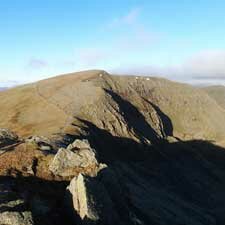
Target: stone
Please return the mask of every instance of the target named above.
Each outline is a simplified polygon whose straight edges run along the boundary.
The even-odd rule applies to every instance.
[[[8,211],[0,213],[0,224],[5,225],[30,225],[34,224],[32,220],[32,217],[30,212],[17,212]]]
[[[55,175],[64,177],[75,176],[82,169],[85,173],[85,168],[88,171],[93,168],[93,173],[95,169],[97,166],[98,168],[98,163],[96,158],[95,155],[95,150],[91,148],[87,140],[77,140],[74,142],[65,149],[66,148],[60,148],[55,156],[52,161],[49,167],[50,171]]]
[[[73,206],[75,210],[80,217],[82,219],[84,219],[86,217],[92,220],[97,220],[98,218],[98,217],[94,211],[93,208],[89,207],[88,202],[88,197],[86,191],[85,181],[83,175],[79,174],[77,178],[76,176],[70,183],[69,187],[67,188],[70,193],[72,194],[73,198]]]

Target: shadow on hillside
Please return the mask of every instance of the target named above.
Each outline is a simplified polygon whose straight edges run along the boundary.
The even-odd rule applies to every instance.
[[[114,101],[118,104],[120,112],[125,120],[129,130],[133,129],[138,136],[138,137],[141,142],[142,143],[146,143],[145,139],[147,139],[156,144],[160,138],[160,137],[155,131],[148,123],[142,113],[132,104],[128,101],[124,99],[119,95],[111,90],[104,89],[107,94],[111,96]]]
[[[67,134],[64,136],[65,140],[69,140],[72,142],[77,139],[87,139],[92,147],[96,150],[98,160],[109,164],[114,162],[115,160],[120,161],[141,161],[153,157],[154,159],[157,155],[161,158],[168,158],[172,154],[180,154],[180,148],[184,154],[187,150],[188,154],[193,153],[201,157],[201,155],[210,155],[211,158],[215,158],[219,161],[220,160],[225,159],[225,151],[220,147],[215,145],[211,142],[202,140],[198,140],[182,141],[180,140],[173,143],[168,143],[168,141],[161,139],[157,144],[153,145],[148,145],[144,143],[139,143],[129,138],[120,137],[114,136],[109,132],[103,129],[99,128],[94,124],[86,120],[75,118],[82,123],[82,128],[85,134],[83,135],[73,135]],[[214,156],[214,151],[218,153]]]
[[[151,149],[154,149],[154,146],[163,144],[166,140],[162,138],[173,135],[173,128],[172,123],[170,119],[166,114],[161,111],[159,107],[147,100],[143,99],[146,103],[151,105],[157,113],[158,116],[161,122],[161,130],[162,136],[161,138],[146,120],[142,113],[132,104],[111,90],[105,89],[105,92],[112,97],[113,100],[118,104],[120,113],[123,117],[126,122],[129,130],[133,130],[139,140],[139,143],[129,138],[113,136],[111,133],[104,129],[98,127],[93,123],[84,119],[75,117],[83,126],[78,125],[74,123],[71,125],[77,126],[83,130],[86,135],[79,135],[63,134],[65,135],[59,134],[62,140],[56,143],[59,146],[65,147],[76,139],[88,139],[93,148],[95,148],[98,154],[99,160],[109,163],[112,160],[118,159],[119,160],[140,160],[144,158],[149,148],[149,143],[145,140],[149,140],[151,143]],[[137,151],[140,151],[141,154],[137,155]],[[105,146],[109,149],[105,152]]]
[[[225,149],[215,145],[212,142],[200,140],[182,141],[178,140],[174,143],[170,143],[160,137],[148,123],[136,107],[112,91],[105,90],[117,103],[128,125],[129,129],[134,129],[140,139],[140,143],[128,138],[114,136],[106,130],[100,128],[89,121],[80,118],[76,118],[79,122],[84,134],[80,135],[65,134],[62,139],[58,144],[65,147],[76,139],[88,139],[91,145],[96,151],[98,161],[108,165],[107,171],[112,169],[122,184],[126,178],[137,191],[141,190],[139,197],[144,196],[145,200],[154,200],[157,204],[150,205],[149,213],[153,211],[160,214],[161,210],[165,216],[171,213],[176,216],[176,213],[184,209],[185,215],[182,223],[164,221],[163,217],[156,223],[146,219],[145,224],[163,224],[186,225],[191,223],[187,220],[194,211],[192,207],[197,207],[196,215],[201,219],[200,215],[205,214],[209,215],[215,219],[217,225],[225,225]],[[27,201],[26,207],[32,211],[35,225],[47,224],[73,224],[72,219],[65,211],[64,196],[68,182],[58,181],[49,181],[34,177],[24,177],[18,176],[17,178],[7,177],[0,177],[0,185],[6,182],[13,182],[13,191],[23,196]],[[149,104],[154,108],[161,120],[164,133],[164,137],[173,135],[173,127],[170,118],[161,111],[159,107],[144,99]],[[114,196],[116,199],[116,209],[123,219],[129,220],[129,210],[123,208],[120,198],[124,198],[125,194],[129,195],[129,192],[125,192],[123,196],[115,192]],[[150,218],[148,214],[144,215],[141,211],[136,209],[135,215],[143,219]],[[145,207],[145,202],[140,200],[140,206]],[[146,143],[145,139],[151,140],[151,145]],[[176,206],[177,207],[170,207],[169,203]],[[87,219],[87,224],[92,224]],[[0,197],[0,205],[3,201]],[[113,190],[113,186],[108,185]],[[162,208],[158,207],[161,203]],[[126,202],[130,203],[128,198]],[[37,207],[39,203],[41,207]],[[201,222],[197,224],[205,224]]]
[[[113,137],[108,133],[99,129],[83,120],[88,125],[87,129],[90,131],[88,139],[95,148],[99,157],[100,162],[108,162],[108,169],[112,169],[118,173],[118,177],[125,176],[124,171],[119,172],[126,164],[132,173],[136,182],[140,179],[148,184],[151,188],[159,190],[176,199],[180,199],[186,204],[195,205],[200,208],[206,213],[215,218],[218,225],[224,224],[225,220],[224,212],[225,210],[225,195],[224,191],[225,187],[225,149],[215,145],[211,142],[199,140],[185,141],[180,141],[173,143],[164,142],[157,146],[144,146],[128,139]],[[73,224],[72,220],[65,211],[64,202],[64,195],[68,182],[60,181],[49,181],[34,177],[24,177],[18,176],[17,178],[7,177],[0,177],[0,188],[6,181],[13,183],[13,191],[20,194],[27,202],[26,209],[31,209],[34,220],[34,224],[38,225],[43,224]],[[162,200],[161,192],[158,192],[158,196],[154,191],[154,198],[161,202]],[[122,217],[128,217],[128,211],[122,211],[126,214]],[[171,208],[172,213],[176,214],[176,209]],[[137,183],[134,185],[143,185],[146,183]],[[145,198],[152,198],[145,194]],[[18,207],[11,210],[20,210]],[[121,147],[116,148],[117,144]],[[176,207],[180,208],[179,203]],[[5,210],[0,208],[1,212]],[[98,142],[99,139],[104,141]],[[1,198],[0,203],[3,203]],[[115,141],[114,145],[112,141]]]
[[[97,179],[90,177],[91,183],[98,185],[99,181],[104,183],[105,187],[111,196],[115,212],[124,220],[121,224],[133,225],[129,217],[131,213],[135,213],[137,219],[141,219],[146,224],[163,224],[186,225],[191,224],[185,219],[188,217],[193,217],[192,224],[200,224],[195,221],[201,221],[201,224],[210,225],[215,223],[211,222],[215,220],[217,225],[224,225],[225,221],[225,195],[224,191],[225,187],[225,149],[215,145],[211,142],[199,140],[186,141],[173,143],[165,143],[159,147],[153,149],[149,147],[148,152],[140,159],[141,152],[136,151],[136,155],[139,160],[134,160],[133,155],[131,160],[125,161],[111,160],[107,168],[101,171],[98,175]],[[96,195],[98,203],[105,206],[100,213],[110,212],[111,208],[107,208],[108,206],[103,199],[101,191],[96,191],[94,187],[90,186],[90,191]],[[87,219],[81,221],[74,210],[72,214],[77,222],[77,224],[92,224],[93,222]],[[151,213],[146,213],[146,207],[154,211],[156,215],[160,216],[160,223],[150,217]],[[139,202],[145,210],[142,211],[142,208],[136,209],[134,203],[131,202],[132,196],[137,197]],[[126,187],[134,188],[132,192]],[[164,209],[169,214],[164,214]],[[170,220],[174,215],[174,221]],[[114,184],[116,178],[118,183]],[[103,150],[108,151],[108,147]],[[119,184],[121,189],[117,189]],[[67,197],[72,199],[72,195]],[[127,155],[128,159],[131,156]],[[170,219],[170,214],[173,215]],[[103,225],[104,223],[98,223]]]
[[[4,176],[0,176],[0,214],[6,211],[15,212],[31,211],[33,219],[34,225],[43,225],[41,224],[49,225],[56,224],[54,225],[69,224],[67,225],[73,224],[70,220],[64,208],[64,198],[65,190],[69,183],[65,181],[51,181],[32,176],[28,177],[24,177],[20,176],[16,177]],[[17,199],[23,199],[25,203],[21,203],[13,207],[7,206],[7,202],[19,200]]]
[[[161,130],[164,135],[164,137],[169,136],[173,136],[173,127],[171,119],[163,112],[161,110],[158,106],[148,100],[144,98],[143,99],[143,100],[152,106],[157,113],[162,123]]]

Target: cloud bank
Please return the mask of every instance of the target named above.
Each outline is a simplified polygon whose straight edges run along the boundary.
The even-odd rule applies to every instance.
[[[166,67],[154,65],[150,63],[147,65],[125,65],[121,67],[113,69],[112,72],[122,74],[131,74],[166,77],[170,79],[192,83],[200,84],[225,84],[225,50],[206,50],[195,54],[180,64],[168,66]]]

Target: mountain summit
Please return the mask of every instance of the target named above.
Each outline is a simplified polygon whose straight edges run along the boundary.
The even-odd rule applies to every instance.
[[[5,127],[11,129],[24,137],[34,134],[50,137],[57,134],[62,135],[68,134],[75,135],[79,135],[84,132],[85,125],[84,121],[90,122],[97,127],[108,131],[114,136],[131,138],[139,142],[151,142],[155,139],[173,136],[183,140],[198,139],[212,140],[221,141],[225,136],[225,119],[224,110],[210,97],[204,91],[189,85],[174,82],[164,79],[158,78],[131,76],[119,76],[111,75],[104,71],[98,70],[81,72],[58,76],[54,78],[40,81],[36,83],[20,86],[0,93],[0,102],[2,106],[0,117],[0,127]]]

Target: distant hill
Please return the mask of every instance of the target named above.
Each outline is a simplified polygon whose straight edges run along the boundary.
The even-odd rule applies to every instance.
[[[128,137],[138,141],[144,141],[140,139],[142,133],[148,132],[150,126],[152,130],[152,135],[144,136],[145,141],[150,142],[155,138],[166,136],[175,136],[181,139],[205,139],[220,140],[225,138],[225,114],[220,107],[210,96],[200,89],[184,84],[173,82],[165,79],[148,77],[122,76],[111,75],[103,71],[87,71],[63,75],[31,84],[20,86],[0,93],[0,104],[5,106],[1,109],[0,120],[0,127],[7,127],[17,132],[23,136],[35,134],[49,136],[68,133],[72,135],[78,135],[84,132],[85,123],[80,121],[88,121],[101,129],[107,130],[113,135],[121,137]],[[163,121],[165,118],[169,118],[165,125]],[[143,130],[142,124],[146,130]],[[171,124],[168,124],[169,119]]]

